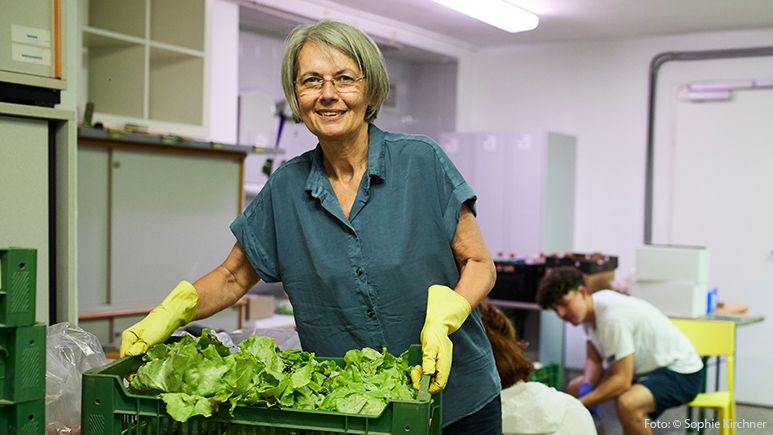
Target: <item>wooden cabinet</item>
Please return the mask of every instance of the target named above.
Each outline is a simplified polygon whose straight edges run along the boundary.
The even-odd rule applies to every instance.
[[[95,105],[94,119],[108,126],[121,127],[126,123],[141,124],[151,130],[201,137],[206,136],[205,107],[205,75],[206,45],[205,0],[89,0],[84,15],[82,33],[86,89],[83,106],[87,100]]]

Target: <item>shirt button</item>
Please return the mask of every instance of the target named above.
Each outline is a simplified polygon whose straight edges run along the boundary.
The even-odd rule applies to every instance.
[[[357,267],[357,268],[355,272],[357,276],[362,276],[364,272],[364,269],[361,267]]]
[[[373,308],[369,308],[367,312],[368,317],[374,317],[376,313],[374,309]]]

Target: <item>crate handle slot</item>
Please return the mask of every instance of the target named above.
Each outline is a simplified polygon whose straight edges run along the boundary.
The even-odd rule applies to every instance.
[[[430,396],[428,391],[430,380],[430,374],[423,374],[421,380],[419,389],[417,395],[417,400],[424,402],[429,400]]]

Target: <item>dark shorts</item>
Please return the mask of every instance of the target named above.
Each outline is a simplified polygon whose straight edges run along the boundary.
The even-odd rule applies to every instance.
[[[649,389],[655,399],[656,410],[648,415],[652,420],[656,419],[667,409],[683,405],[692,401],[703,388],[705,375],[705,367],[697,372],[689,374],[678,373],[665,368],[660,368],[639,377],[633,381],[642,385]]]
[[[495,398],[478,411],[444,427],[442,431],[442,435],[468,435],[472,434],[481,435],[502,435],[502,423],[501,396],[497,395]]]

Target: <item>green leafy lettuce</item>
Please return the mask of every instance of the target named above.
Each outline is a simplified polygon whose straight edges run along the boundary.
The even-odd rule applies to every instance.
[[[143,356],[144,363],[140,366],[129,387],[132,392],[158,395],[164,401],[168,413],[175,421],[184,422],[196,415],[208,417],[216,412],[221,404],[228,404],[231,414],[238,403],[271,407],[334,411],[354,414],[379,415],[389,401],[414,399],[415,395],[409,381],[410,368],[406,352],[397,358],[384,349],[380,352],[370,348],[348,351],[343,359],[346,364],[342,367],[331,360],[318,361],[313,353],[296,350],[279,351],[272,338],[259,336],[250,337],[242,342],[234,353],[209,330],[205,328],[203,334],[197,339],[186,336],[175,342],[155,345]]]

